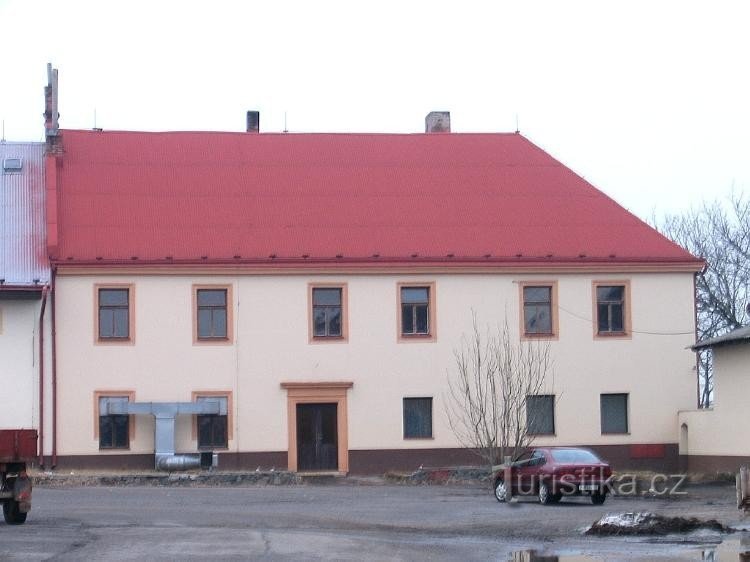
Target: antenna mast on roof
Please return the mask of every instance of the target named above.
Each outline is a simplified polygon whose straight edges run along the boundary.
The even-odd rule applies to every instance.
[[[0,142],[6,142],[5,139],[5,122],[3,118],[2,123],[2,137],[0,138]]]
[[[284,115],[284,128],[283,132],[286,133],[288,133],[287,122],[287,113],[285,110]]]
[[[516,122],[516,128],[515,133],[519,133],[520,132],[519,123],[519,117],[517,112],[515,116]]]
[[[97,123],[97,111],[95,107],[94,109],[94,122],[93,131],[101,132],[103,130],[100,128],[98,128]]]

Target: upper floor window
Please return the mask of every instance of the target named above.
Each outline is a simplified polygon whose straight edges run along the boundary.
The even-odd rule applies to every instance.
[[[106,342],[131,341],[132,335],[132,318],[131,309],[132,287],[114,287],[97,287],[97,340]]]
[[[209,342],[213,341],[228,342],[231,338],[231,291],[229,287],[205,286],[207,287],[195,287],[195,339],[200,342]]]
[[[420,284],[399,284],[400,335],[403,340],[414,337],[431,338],[435,336],[434,315],[434,283],[424,285]]]
[[[339,338],[343,337],[343,291],[341,287],[312,287],[312,313],[313,337],[318,338]]]
[[[556,296],[556,283],[521,283],[523,315],[523,335],[528,337],[547,336],[554,336],[557,331],[554,303]]]
[[[594,284],[596,303],[596,335],[601,336],[627,336],[629,331],[629,321],[628,284],[624,283],[596,282]]]

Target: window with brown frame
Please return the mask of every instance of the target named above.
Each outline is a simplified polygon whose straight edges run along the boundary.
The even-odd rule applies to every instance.
[[[625,301],[626,289],[625,285],[596,285],[597,331],[599,335],[624,335],[626,332],[626,305]]]
[[[130,436],[130,419],[128,415],[112,414],[102,414],[106,409],[106,402],[128,402],[128,396],[101,396],[98,398],[99,416],[99,430],[98,432],[100,449],[128,449]]]
[[[202,449],[213,448],[228,448],[228,414],[200,414],[196,416],[197,430],[198,448]],[[196,397],[196,401],[214,400],[222,403],[222,410],[228,412],[228,397],[212,395],[210,396],[200,396]]]
[[[553,335],[554,331],[553,327],[552,310],[552,286],[546,285],[525,285],[523,288],[523,299],[524,331],[525,335],[533,336],[540,335]]]
[[[131,336],[130,331],[130,288],[98,288],[98,339],[108,341],[129,340]]]
[[[430,286],[401,286],[400,291],[401,315],[401,332],[402,336],[426,336],[431,334],[430,309]]]
[[[196,290],[197,310],[197,340],[228,340],[228,334],[227,289],[213,288],[200,288]]]
[[[339,287],[312,287],[312,311],[313,333],[313,338],[343,338],[342,299],[343,290]]]

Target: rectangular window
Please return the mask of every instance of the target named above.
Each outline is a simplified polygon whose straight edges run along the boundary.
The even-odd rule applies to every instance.
[[[8,157],[3,159],[3,171],[8,174],[15,173],[20,173],[22,169],[23,165],[23,157]]]
[[[195,401],[215,400],[220,402],[221,406],[221,411],[227,412],[227,414],[200,414],[196,416],[197,420],[197,436],[199,448],[228,448],[228,398],[225,396],[198,396]]]
[[[600,400],[601,416],[601,434],[621,434],[628,433],[628,394],[624,393],[616,394],[601,394]]]
[[[196,290],[197,312],[197,340],[224,340],[228,339],[228,324],[227,297],[228,293],[227,289],[221,288],[200,288]]]
[[[596,303],[597,333],[600,335],[625,335],[626,331],[626,287],[623,285],[609,285],[595,284],[596,294]]]
[[[401,335],[406,337],[415,336],[427,336],[434,335],[432,323],[433,317],[433,313],[431,301],[433,286],[410,286],[400,286],[399,290],[401,321]]]
[[[553,335],[552,312],[552,286],[533,286],[529,285],[523,287],[524,334],[529,335]]]
[[[130,322],[131,318],[130,305],[130,288],[111,288],[98,288],[97,294],[98,306],[98,339],[113,341],[130,339]]]
[[[526,400],[527,433],[531,435],[555,435],[554,412],[555,395],[529,395]]]
[[[313,287],[312,294],[313,336],[317,338],[333,337],[338,338],[342,337],[343,333],[342,328],[342,289],[338,287]]]
[[[130,421],[128,415],[116,414],[107,414],[106,406],[107,402],[128,402],[128,396],[108,396],[104,397],[100,396],[98,399],[99,417],[99,449],[128,449],[130,436]]]
[[[425,397],[423,398],[403,398],[403,421],[404,439],[432,438],[432,397]]]

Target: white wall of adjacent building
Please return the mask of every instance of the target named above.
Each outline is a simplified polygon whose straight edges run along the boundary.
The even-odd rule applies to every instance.
[[[434,448],[459,446],[446,418],[447,372],[455,367],[453,351],[471,330],[473,309],[481,326],[494,327],[506,323],[517,337],[520,325],[520,281],[557,281],[559,335],[550,345],[554,361],[554,384],[549,390],[556,395],[555,436],[538,439],[541,444],[579,444],[678,443],[678,411],[693,408],[696,402],[695,357],[688,347],[694,343],[693,273],[524,274],[510,273],[395,275],[386,274],[334,275],[61,275],[57,278],[58,448],[59,455],[100,454],[96,431],[94,391],[133,391],[137,401],[190,401],[194,391],[232,391],[233,429],[230,452],[285,451],[288,446],[286,391],[280,382],[352,381],[348,396],[348,449]],[[193,284],[224,284],[232,286],[234,338],[230,345],[197,345],[193,344]],[[348,289],[348,341],[344,343],[310,343],[308,331],[308,283],[345,282]],[[131,345],[96,344],[95,285],[112,283],[134,284],[134,341]],[[397,282],[435,282],[436,341],[398,343]],[[592,281],[630,281],[632,336],[626,339],[595,339]],[[433,397],[433,439],[404,440],[402,424],[403,397]],[[628,393],[628,434],[601,435],[600,393]],[[153,453],[153,420],[139,415],[129,453]],[[188,415],[177,421],[177,450],[183,453],[197,450]],[[17,347],[31,355],[30,343],[18,335]],[[19,415],[29,408],[19,399]]]
[[[3,398],[0,410],[0,429],[39,429],[39,319],[41,299],[0,299],[0,394]],[[44,322],[45,338],[45,375],[49,377],[51,361],[51,338],[49,308],[49,301]],[[51,397],[51,381],[47,377],[45,386],[47,397]],[[51,420],[45,420],[45,427],[51,428]]]
[[[747,404],[750,399],[750,345],[746,343],[713,348],[714,403],[711,408],[698,410],[693,409],[679,413],[679,421],[681,430],[680,455],[730,456],[743,457],[750,457],[750,443],[747,438],[746,429],[750,423],[750,409]]]

